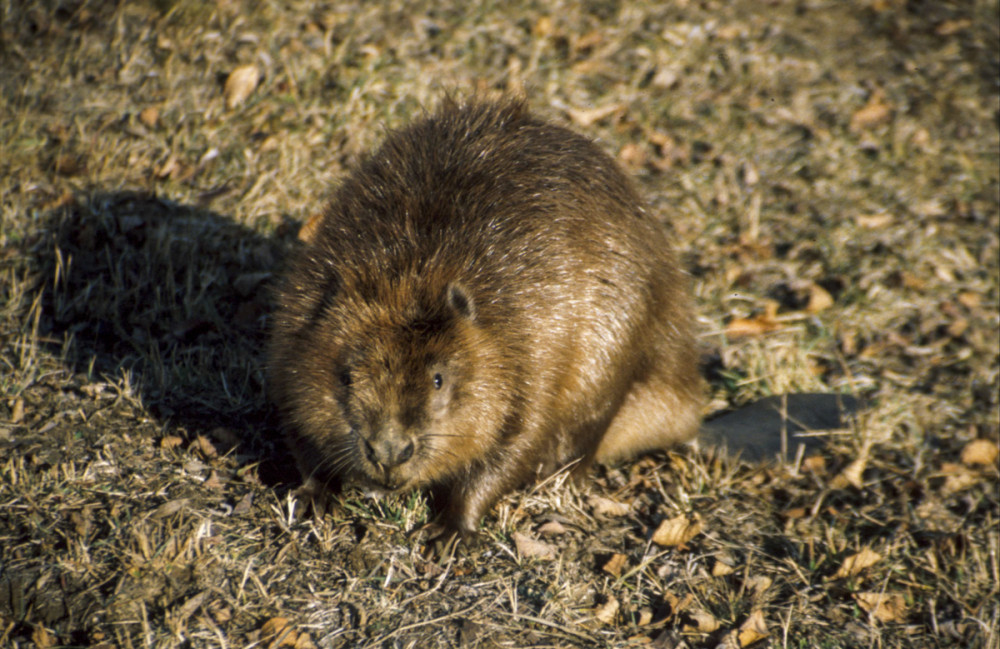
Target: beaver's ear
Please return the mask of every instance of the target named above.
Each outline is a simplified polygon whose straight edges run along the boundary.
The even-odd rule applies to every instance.
[[[447,305],[453,312],[461,317],[471,320],[475,320],[475,305],[469,292],[464,286],[457,282],[451,282],[448,286],[446,292]]]

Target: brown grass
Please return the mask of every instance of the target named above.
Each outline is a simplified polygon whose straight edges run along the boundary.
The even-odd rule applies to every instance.
[[[995,450],[1000,430],[1000,197],[998,2],[727,2],[579,1],[553,7],[527,2],[130,2],[0,2],[0,629],[0,646],[205,647],[613,647],[999,647],[998,462],[976,463],[974,439]],[[337,177],[382,136],[447,93],[523,90],[538,113],[594,137],[634,173],[656,211],[671,223],[696,287],[715,409],[728,408],[767,394],[811,390],[854,392],[872,404],[849,436],[836,439],[822,457],[794,466],[756,468],[693,453],[662,454],[600,472],[581,490],[556,479],[506,498],[484,522],[482,548],[446,563],[427,561],[408,534],[428,516],[421,494],[379,501],[350,492],[327,518],[304,517],[290,494],[297,484],[270,413],[261,368],[269,280],[301,223],[318,210]],[[682,546],[662,547],[649,540],[662,521],[696,513],[702,530]],[[725,334],[732,319],[767,315],[772,299],[783,329],[763,336],[735,340]],[[244,102],[227,108],[224,83],[234,68],[257,65],[262,81]],[[818,286],[832,298],[832,306],[808,310]]]

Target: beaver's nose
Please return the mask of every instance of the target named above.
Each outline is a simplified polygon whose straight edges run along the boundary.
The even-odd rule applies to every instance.
[[[364,449],[368,459],[374,464],[387,469],[401,465],[410,459],[414,452],[414,445],[412,440],[393,436],[382,436],[371,441],[365,440]]]

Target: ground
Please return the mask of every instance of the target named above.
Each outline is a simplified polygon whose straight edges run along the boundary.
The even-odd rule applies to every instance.
[[[0,0],[0,646],[23,647],[997,647],[1000,642],[998,440],[1000,163],[997,1],[581,0],[577,2],[332,2]],[[817,391],[855,395],[869,404],[857,421],[818,455],[778,466],[743,463],[684,448],[601,469],[579,487],[560,477],[503,499],[482,524],[482,544],[451,559],[424,555],[416,530],[427,520],[428,502],[422,493],[380,500],[345,492],[326,516],[312,516],[293,496],[298,483],[267,396],[263,357],[274,274],[341,175],[383,136],[447,94],[523,92],[536,113],[594,138],[633,175],[656,215],[670,225],[694,288],[713,415],[771,394]]]

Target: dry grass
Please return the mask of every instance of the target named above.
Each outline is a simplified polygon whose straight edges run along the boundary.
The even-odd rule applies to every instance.
[[[0,646],[169,647],[177,646],[460,647],[718,647],[999,647],[997,459],[977,465],[970,442],[998,440],[1000,159],[997,2],[661,2],[582,0],[548,9],[532,2],[134,2],[0,1]],[[693,277],[703,319],[707,366],[719,408],[786,391],[835,390],[863,395],[874,405],[822,458],[791,467],[753,468],[693,454],[660,455],[601,472],[581,491],[556,481],[507,497],[485,522],[483,549],[442,565],[425,560],[407,535],[428,515],[420,494],[381,502],[348,493],[337,511],[322,519],[301,516],[289,494],[296,484],[267,404],[260,359],[271,273],[340,173],[395,126],[449,92],[525,89],[536,112],[596,138],[635,174],[657,212],[671,222]],[[696,512],[702,531],[681,547],[662,547],[649,540],[661,521]],[[771,299],[785,328],[763,337],[727,338],[727,322],[767,314]],[[227,108],[224,83],[232,70],[251,63],[260,70],[261,83],[243,103]],[[805,309],[818,287],[834,299],[830,307]]]

